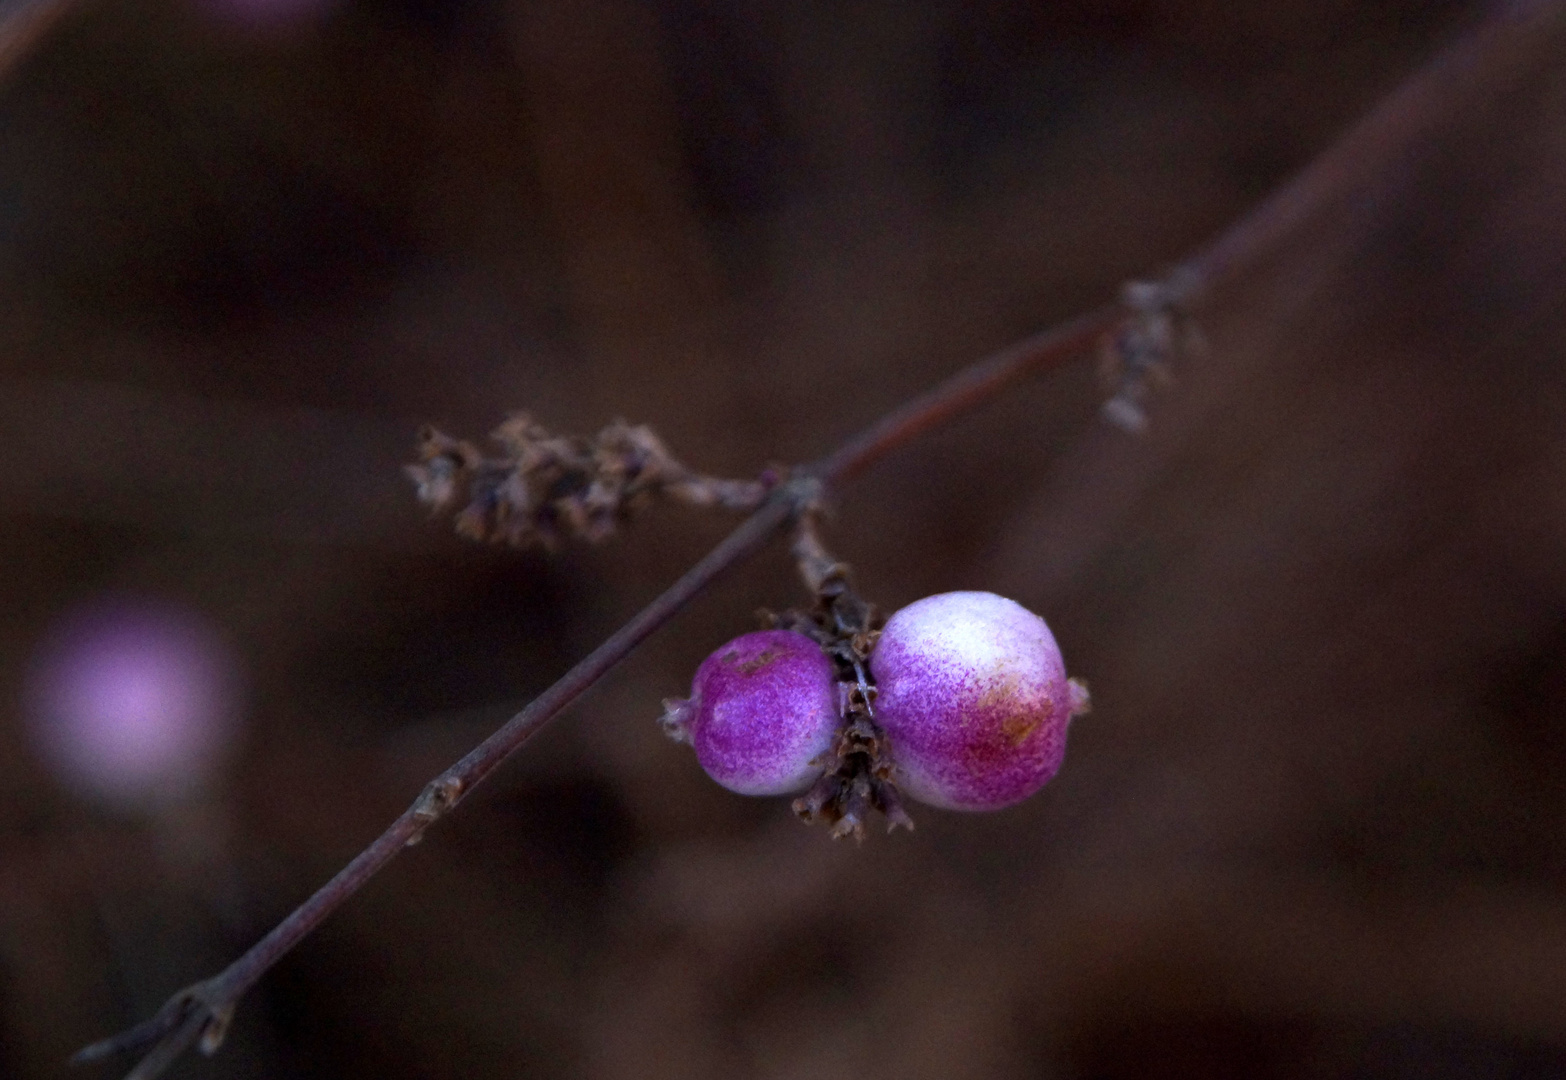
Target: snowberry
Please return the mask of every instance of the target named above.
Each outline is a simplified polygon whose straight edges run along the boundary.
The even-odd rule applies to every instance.
[[[697,669],[690,699],[666,702],[665,728],[671,736],[692,744],[701,767],[719,784],[743,795],[775,795],[802,790],[822,774],[840,726],[835,674],[831,661],[814,641],[791,630],[769,630],[742,635],[712,653]]]
[[[889,619],[869,660],[876,683],[875,718],[888,737],[894,782],[909,796],[932,806],[962,810],[994,810],[1023,800],[1054,776],[1062,762],[1069,719],[1087,710],[1087,694],[1083,685],[1067,679],[1059,648],[1045,622],[1015,602],[988,592],[953,592],[926,597],[898,611]]]

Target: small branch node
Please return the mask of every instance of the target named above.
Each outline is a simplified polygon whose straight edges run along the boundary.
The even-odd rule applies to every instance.
[[[464,783],[458,778],[447,774],[429,783],[415,801],[410,812],[416,823],[416,828],[406,841],[406,846],[413,846],[419,843],[428,827],[455,807],[464,793]]]
[[[237,1003],[233,995],[224,989],[219,976],[186,987],[171,997],[152,1018],[126,1031],[80,1050],[68,1061],[72,1065],[92,1064],[120,1054],[148,1050],[124,1080],[153,1080],[167,1070],[180,1055],[193,1046],[209,1057],[219,1049],[231,1025]]]

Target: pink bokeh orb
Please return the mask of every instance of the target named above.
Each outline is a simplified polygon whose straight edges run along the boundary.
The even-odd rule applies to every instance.
[[[37,647],[25,687],[25,716],[41,758],[60,782],[79,796],[125,809],[147,809],[182,801],[210,784],[237,734],[240,700],[238,662],[219,631],[194,611],[162,600],[121,598],[104,599],[66,613],[45,635]]]

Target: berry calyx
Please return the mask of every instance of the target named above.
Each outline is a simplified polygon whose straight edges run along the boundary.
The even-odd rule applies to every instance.
[[[803,790],[821,775],[833,750],[841,720],[837,703],[837,683],[832,662],[812,639],[791,630],[768,630],[742,635],[715,651],[697,668],[690,699],[665,701],[664,729],[672,738],[692,744],[699,763],[714,780],[730,790],[747,795],[777,795]]]
[[[898,611],[888,621],[869,660],[876,683],[875,718],[888,737],[893,780],[907,796],[936,807],[959,810],[996,810],[1027,798],[1056,774],[1062,762],[1069,719],[1089,710],[1086,686],[1067,677],[1058,646],[1045,621],[1015,602],[989,592],[953,592],[926,597]]]

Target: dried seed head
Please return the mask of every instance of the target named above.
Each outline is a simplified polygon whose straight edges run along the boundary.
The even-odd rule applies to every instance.
[[[406,467],[422,501],[438,513],[457,507],[454,525],[460,534],[475,540],[551,549],[572,536],[594,542],[609,538],[633,511],[661,494],[693,505],[745,509],[757,506],[771,485],[761,481],[724,480],[695,473],[673,457],[651,428],[615,420],[590,439],[554,435],[523,412],[506,419],[490,436],[502,452],[487,458],[474,445],[426,427],[419,435],[419,462]]]

